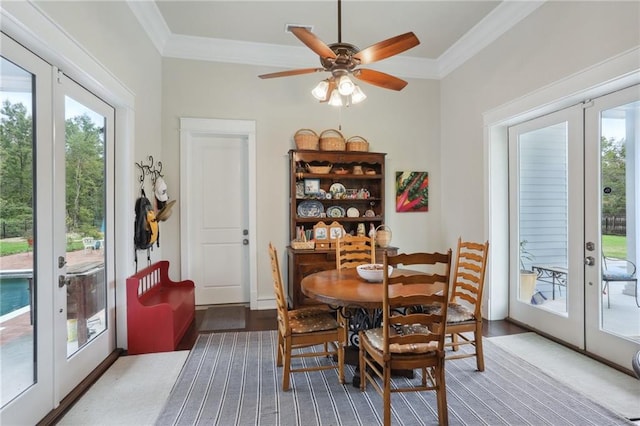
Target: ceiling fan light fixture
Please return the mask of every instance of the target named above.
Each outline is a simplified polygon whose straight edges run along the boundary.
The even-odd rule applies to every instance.
[[[351,95],[351,102],[352,104],[356,104],[361,102],[367,98],[366,94],[362,91],[358,85],[355,85],[353,92]]]
[[[318,100],[320,101],[324,101],[326,99],[329,85],[328,79],[319,82],[316,86],[311,92],[314,97]]]
[[[354,90],[355,86],[355,84],[351,81],[347,75],[342,75],[344,76],[341,76],[338,82],[338,90],[340,94],[344,96],[348,96],[352,94]]]
[[[332,106],[342,106],[343,102],[340,94],[337,89],[334,89],[331,94],[328,104]]]

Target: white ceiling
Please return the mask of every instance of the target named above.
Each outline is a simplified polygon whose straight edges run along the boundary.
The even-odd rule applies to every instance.
[[[163,56],[269,66],[275,71],[293,68],[305,68],[319,66],[319,58],[292,34],[285,31],[286,24],[310,25],[314,34],[327,44],[338,42],[338,0],[294,1],[252,1],[234,0],[186,1],[164,0],[148,1],[128,0],[129,5]],[[394,1],[342,0],[342,42],[351,43],[362,49],[383,40],[410,31],[415,33],[421,44],[399,55],[369,66],[402,77],[425,78],[441,78],[475,54],[541,5],[544,1],[434,1],[428,0]]]

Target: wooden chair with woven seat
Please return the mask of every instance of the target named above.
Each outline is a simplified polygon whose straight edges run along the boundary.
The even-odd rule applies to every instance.
[[[448,425],[448,412],[446,398],[444,341],[451,259],[451,249],[446,253],[425,253],[399,254],[395,256],[383,255],[384,268],[387,272],[388,265],[410,267],[414,265],[428,268],[429,272],[414,272],[405,274],[395,269],[390,278],[385,272],[383,289],[382,327],[360,331],[359,369],[362,376],[360,386],[363,392],[366,388],[366,384],[368,380],[383,397],[384,426],[391,425],[391,393],[396,392],[423,391],[431,390],[436,391],[439,425]],[[407,386],[391,386],[391,370],[421,370],[421,380],[420,384],[412,383]],[[420,308],[425,305],[441,307],[439,313],[426,313]]]
[[[290,388],[290,373],[338,369],[339,383],[344,383],[344,346],[346,342],[345,329],[337,321],[334,314],[321,307],[313,307],[291,310],[287,306],[277,252],[274,246],[270,242],[269,250],[277,307],[277,325],[278,339],[277,366],[284,366],[282,383],[284,392]],[[329,364],[306,367],[292,368],[291,364],[293,358],[320,357],[333,357],[337,357],[337,364]],[[300,349],[323,344],[323,350],[315,352],[301,352]],[[330,346],[334,350],[329,350]]]
[[[336,269],[349,268],[354,268],[362,264],[375,263],[375,242],[372,237],[362,236],[353,236],[348,234],[336,240]]]
[[[447,340],[444,347],[451,348],[453,352],[458,352],[460,345],[472,345],[476,348],[473,353],[446,354],[446,360],[476,357],[477,371],[485,370],[482,343],[482,302],[489,245],[488,241],[481,243],[465,241],[459,238],[447,316]]]

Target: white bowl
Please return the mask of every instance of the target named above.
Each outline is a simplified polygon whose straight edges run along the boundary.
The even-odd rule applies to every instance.
[[[383,264],[363,264],[356,267],[358,275],[365,280],[371,282],[383,282]],[[389,265],[388,270],[389,276],[393,270],[393,266]]]

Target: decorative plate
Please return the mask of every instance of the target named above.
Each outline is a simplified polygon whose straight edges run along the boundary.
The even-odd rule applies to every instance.
[[[296,197],[297,199],[301,199],[305,197],[304,190],[304,183],[303,181],[299,181],[297,182],[296,183]]]
[[[345,211],[343,207],[339,206],[331,206],[326,209],[327,217],[336,218],[344,217],[345,215]]]
[[[346,190],[344,186],[340,183],[333,183],[330,188],[329,191],[332,195],[333,199],[343,199],[346,194]]]
[[[321,202],[314,200],[307,200],[309,201],[304,201],[299,204],[297,208],[297,212],[299,217],[306,218],[320,217],[321,213],[324,213],[324,208]]]
[[[348,208],[346,213],[347,217],[351,217],[352,218],[361,216],[359,210],[355,207],[351,207],[349,208]]]

